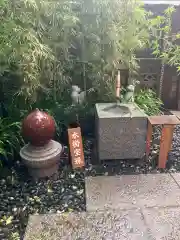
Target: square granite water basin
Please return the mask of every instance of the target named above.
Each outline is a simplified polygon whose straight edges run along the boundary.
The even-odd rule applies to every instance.
[[[136,104],[132,103],[116,105],[116,103],[99,103],[95,105],[96,111],[96,149],[99,160],[107,160],[130,159],[139,159],[144,157],[146,144],[147,124],[147,116]]]

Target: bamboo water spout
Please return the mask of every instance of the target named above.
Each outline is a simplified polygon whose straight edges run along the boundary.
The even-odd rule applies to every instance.
[[[131,117],[131,112],[128,106],[125,105],[120,103],[119,101],[120,97],[121,82],[120,79],[120,70],[118,70],[118,72],[116,82],[116,103],[109,107],[104,108],[104,111],[108,111],[114,114],[121,114],[121,116],[123,116],[129,114],[130,114]]]
[[[121,84],[120,77],[120,70],[118,70],[118,72],[116,84],[116,93],[117,105],[119,103],[120,93]]]

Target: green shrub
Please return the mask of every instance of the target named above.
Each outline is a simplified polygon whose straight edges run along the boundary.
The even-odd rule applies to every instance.
[[[11,234],[10,239],[11,240],[20,240],[20,237],[18,232],[15,232]]]
[[[151,116],[152,115],[159,115],[163,112],[161,112],[162,101],[157,97],[155,92],[150,89],[143,89],[145,90],[140,90],[135,96],[135,101],[138,106],[142,109],[143,109],[146,114]]]
[[[7,160],[13,158],[15,153],[19,152],[21,146],[23,142],[23,140],[21,134],[21,130],[20,132],[21,127],[19,122],[14,122],[12,123],[9,119],[5,118],[0,118],[0,164],[2,165],[3,160],[9,161]]]

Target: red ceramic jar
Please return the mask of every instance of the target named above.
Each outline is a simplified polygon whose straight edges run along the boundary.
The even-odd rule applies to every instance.
[[[53,137],[55,132],[55,122],[53,118],[49,115],[47,113],[43,112],[38,109],[36,109],[36,110],[29,114],[24,120],[22,124],[22,132],[23,136],[33,145],[36,146],[43,146],[49,142]]]

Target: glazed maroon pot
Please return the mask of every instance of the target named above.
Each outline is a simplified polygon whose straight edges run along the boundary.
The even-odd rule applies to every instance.
[[[32,145],[37,146],[42,146],[46,144],[54,137],[55,131],[55,122],[53,118],[49,115],[47,113],[43,112],[38,109],[36,109],[36,110],[30,113],[24,120],[22,124],[22,133],[23,135]]]

